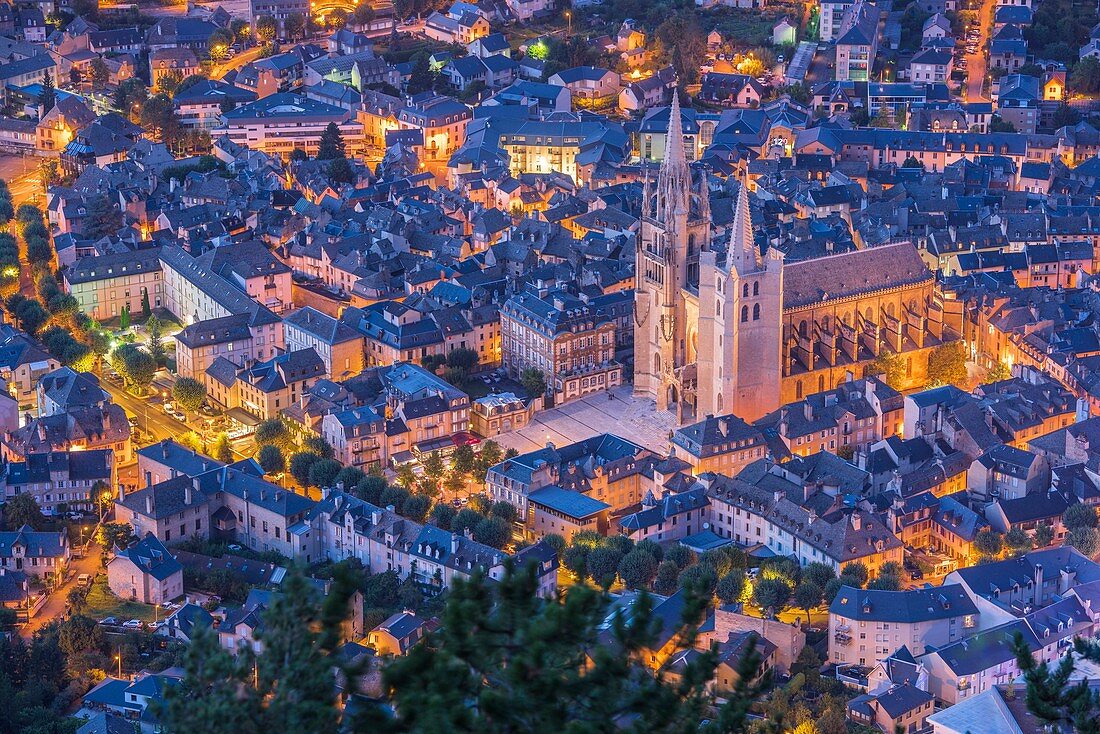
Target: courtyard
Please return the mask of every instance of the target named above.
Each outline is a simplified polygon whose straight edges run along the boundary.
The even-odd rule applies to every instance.
[[[601,392],[537,413],[529,425],[520,430],[498,436],[494,438],[504,449],[514,448],[522,454],[543,447],[549,442],[562,446],[603,433],[611,433],[631,440],[661,455],[667,455],[670,447],[669,434],[675,427],[675,415],[669,411],[658,412],[652,400],[634,398],[631,386],[622,386],[611,391],[609,400],[608,392]]]

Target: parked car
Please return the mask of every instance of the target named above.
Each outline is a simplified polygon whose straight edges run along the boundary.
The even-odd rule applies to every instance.
[[[164,412],[171,415],[175,412],[175,408],[174,403],[169,401],[164,403],[163,408]]]
[[[100,625],[112,626],[116,626],[119,624],[119,620],[113,616],[109,616],[99,621]]]
[[[132,619],[125,622],[120,625],[124,628],[129,629],[137,629],[142,626],[142,622],[136,619]]]
[[[78,575],[76,582],[78,586],[82,587],[86,587],[91,586],[92,582],[92,576],[86,573]]]

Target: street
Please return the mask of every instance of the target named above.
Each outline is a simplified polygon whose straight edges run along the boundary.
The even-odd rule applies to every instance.
[[[980,36],[975,54],[966,54],[967,70],[966,102],[988,101],[988,97],[983,94],[983,86],[987,74],[988,60],[987,54],[990,37],[992,14],[995,0],[984,0],[978,13],[978,21]]]
[[[8,187],[12,194],[14,208],[32,199],[34,195],[40,193],[40,182],[38,174],[38,167],[42,159],[32,155],[26,156],[10,154],[0,155],[0,178],[7,182]]]
[[[29,622],[18,629],[24,638],[31,638],[37,630],[51,622],[62,617],[66,611],[68,592],[75,587],[78,576],[82,574],[88,574],[94,577],[100,569],[100,558],[101,552],[99,546],[93,542],[88,544],[87,551],[82,558],[73,558],[70,564],[67,579],[61,586],[50,594],[45,604]]]

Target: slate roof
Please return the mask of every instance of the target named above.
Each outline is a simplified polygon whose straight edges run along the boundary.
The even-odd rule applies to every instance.
[[[941,619],[977,614],[978,609],[960,584],[953,584],[927,589],[911,589],[903,591],[890,591],[867,589],[858,589],[848,586],[841,587],[829,608],[830,614],[863,621],[885,621],[903,623],[917,623]]]
[[[160,581],[164,581],[177,573],[181,573],[183,569],[181,565],[152,533],[147,533],[145,537],[125,549],[118,552],[113,562],[120,558],[125,558],[129,560],[142,572]]]
[[[913,245],[908,241],[787,264],[784,269],[784,309],[791,309],[902,286],[930,282],[933,276]]]

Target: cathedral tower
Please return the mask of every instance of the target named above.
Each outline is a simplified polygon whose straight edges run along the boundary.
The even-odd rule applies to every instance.
[[[679,102],[675,92],[672,101],[664,158],[658,173],[655,192],[651,193],[647,176],[644,194],[642,225],[636,254],[635,321],[635,394],[654,398],[659,410],[673,409],[680,415],[682,408],[693,404],[694,378],[698,333],[698,288],[700,253],[709,249],[710,223],[708,192],[704,175],[698,193],[693,192],[692,175],[685,151]]]
[[[715,252],[703,252],[700,267],[698,329],[699,343],[697,411],[699,415],[732,413],[747,421],[752,421],[780,407],[782,360],[783,256],[776,248],[769,248],[766,256],[762,257],[753,237],[747,180],[741,181],[725,263],[719,262]]]

